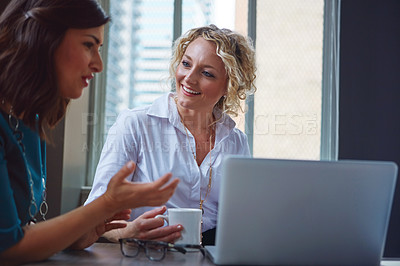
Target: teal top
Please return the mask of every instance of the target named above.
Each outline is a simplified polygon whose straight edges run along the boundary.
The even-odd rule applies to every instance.
[[[33,215],[40,211],[31,206],[31,191],[29,183],[29,175],[27,169],[30,169],[33,182],[34,196],[38,209],[42,201],[43,187],[42,182],[46,180],[45,142],[40,139],[38,133],[29,128],[20,120],[18,130],[22,132],[23,136],[22,141],[25,151],[25,156],[14,134],[14,130],[10,127],[7,114],[0,110],[0,253],[19,242],[23,237],[23,232],[22,227],[26,225],[30,220],[29,207]]]

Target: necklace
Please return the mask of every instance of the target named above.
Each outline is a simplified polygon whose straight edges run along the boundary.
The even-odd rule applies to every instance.
[[[19,130],[19,120],[13,116],[13,107],[11,106],[8,113],[8,122],[10,127],[13,131],[13,134],[21,148],[22,153],[23,157],[26,167],[28,175],[28,182],[29,184],[31,197],[30,202],[29,211],[30,219],[29,223],[36,222],[35,214],[37,213],[38,207],[34,195],[33,185],[34,185],[31,172],[28,164],[25,152],[25,146],[22,141],[23,137],[23,132]],[[41,172],[43,192],[42,193],[42,201],[39,208],[39,212],[43,220],[47,220],[45,217],[48,211],[48,205],[46,199],[46,191],[45,178],[43,168],[43,163],[41,163]],[[3,106],[5,102],[3,98],[2,102]],[[38,119],[38,114],[37,117]]]
[[[209,179],[207,187],[206,194],[204,198],[202,198],[201,192],[201,188],[200,191],[200,200],[199,207],[202,211],[203,215],[204,213],[203,204],[207,198],[211,189],[212,181],[212,161],[211,156],[212,144],[212,140],[213,134],[210,134],[209,141],[210,154],[209,173]],[[196,154],[191,144],[189,143],[190,148],[194,159],[197,164],[197,159]],[[184,123],[182,119],[181,118],[181,122],[185,130],[187,140],[189,140],[189,137],[187,128]]]
[[[208,147],[210,148],[209,153],[210,160],[209,167],[209,179],[205,196],[202,199],[201,184],[200,187],[200,197],[199,208],[202,212],[202,216],[204,213],[203,204],[206,200],[211,190],[212,180],[212,162],[211,158],[212,142],[213,135],[214,134],[210,133],[209,142],[210,146]],[[196,154],[192,146],[189,141],[189,137],[188,130],[183,121],[181,117],[181,122],[185,130],[187,140],[189,143],[190,148],[195,162],[197,164]],[[203,226],[203,220],[201,217],[201,229]],[[201,244],[202,242],[202,228],[201,230]],[[211,129],[212,133],[213,129]]]

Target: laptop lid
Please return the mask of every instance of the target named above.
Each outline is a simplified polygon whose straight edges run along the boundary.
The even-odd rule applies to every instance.
[[[389,162],[361,161],[307,161],[263,159],[229,157],[225,160],[220,193],[215,252],[213,259],[215,264],[255,264],[290,265],[379,265],[382,256],[397,174],[397,167],[395,163]]]

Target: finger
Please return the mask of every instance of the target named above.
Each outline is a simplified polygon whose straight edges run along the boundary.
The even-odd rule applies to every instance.
[[[158,197],[154,203],[156,203],[153,205],[158,205],[163,204],[171,198],[175,191],[179,182],[179,179],[175,179],[169,184],[160,190],[159,189]]]
[[[162,241],[167,240],[169,240],[165,242],[170,242],[176,240],[176,239],[181,237],[181,232],[183,228],[181,225],[170,225],[172,226],[167,226],[149,231],[146,233],[148,239],[158,240]],[[165,240],[160,240],[163,239]]]
[[[158,190],[154,196],[155,197],[153,197],[147,201],[147,205],[150,206],[158,206],[162,204],[165,204],[173,195],[176,189],[178,181],[180,180],[177,180],[177,182],[175,182],[162,190]]]
[[[176,232],[174,233],[164,237],[154,239],[154,240],[159,241],[172,243],[180,239],[181,238],[181,234],[180,232]]]
[[[116,221],[121,220],[128,220],[130,219],[130,215],[128,214],[118,214],[120,215],[116,215],[111,218],[107,219],[106,218],[106,222]]]
[[[111,230],[122,228],[124,228],[128,225],[126,223],[122,223],[114,222],[113,223],[109,223],[105,224],[105,232],[107,232]]]
[[[128,213],[128,210],[123,210],[125,211],[119,212],[110,218],[105,219],[104,222],[107,223],[112,221],[121,220],[129,220],[130,218],[130,210]]]
[[[161,188],[164,185],[171,179],[172,175],[172,173],[168,173],[164,175],[155,181],[153,182],[154,186]]]
[[[129,161],[113,176],[111,180],[112,180],[115,182],[121,182],[127,177],[131,174],[132,174],[136,167],[135,163],[133,161]]]
[[[109,220],[107,221],[120,220],[126,220],[130,218],[131,209],[126,209],[124,210],[119,212],[115,214],[114,215],[114,216],[106,220]]]
[[[143,223],[141,227],[143,229],[140,231],[145,232],[150,232],[150,231],[158,229],[163,227],[164,225],[164,220],[162,220],[158,218],[151,218],[153,219],[149,219],[144,223]]]
[[[140,232],[145,232],[159,228],[164,226],[164,220],[160,218],[144,218],[140,217],[140,218],[135,219],[136,227]]]
[[[125,209],[119,212],[120,213],[131,214],[132,210],[130,209]]]
[[[142,214],[141,217],[144,218],[153,218],[157,215],[159,215],[165,213],[166,209],[167,209],[166,206],[161,206],[163,207],[153,209]]]
[[[176,188],[180,181],[178,178],[175,178],[175,179],[171,181],[171,182],[160,189],[160,192],[167,191],[171,191],[173,192]]]

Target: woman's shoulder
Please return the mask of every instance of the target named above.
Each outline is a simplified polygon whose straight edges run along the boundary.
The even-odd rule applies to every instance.
[[[247,142],[247,136],[243,131],[236,127],[234,128],[233,128],[231,132],[231,136],[234,138],[236,138],[240,140],[246,140]]]
[[[155,125],[159,124],[159,120],[164,117],[158,113],[158,115],[154,115],[154,103],[153,105],[149,105],[141,107],[131,109],[127,109],[120,112],[115,122],[113,127],[125,130],[136,130],[146,128],[150,125]]]
[[[6,142],[13,138],[13,134],[8,121],[6,117],[7,115],[2,111],[0,111],[0,143],[2,146]]]
[[[236,123],[228,114],[224,113],[223,114],[220,110],[216,110],[214,114],[218,117],[219,117],[217,121],[221,126],[222,129],[224,129],[223,132],[226,130],[228,131],[230,135],[237,136],[245,136],[245,134],[238,128]]]
[[[243,131],[238,128],[236,122],[228,115],[224,113],[223,113],[217,123],[217,134],[219,137],[219,139],[235,143],[247,143],[247,136]]]
[[[146,111],[147,107],[142,107],[138,108],[130,109],[123,110],[119,113],[115,121],[109,131],[109,134],[113,132],[117,133],[118,132],[125,132],[129,133],[133,132],[143,123],[144,123],[146,116]]]
[[[1,110],[0,111],[0,129],[3,130],[6,128],[9,128],[8,124],[5,117],[5,113]]]
[[[120,112],[117,119],[142,119],[146,118],[150,115],[156,114],[160,115],[160,113],[164,112],[166,108],[168,105],[168,103],[171,93],[167,93],[169,94],[164,94],[158,98],[154,100],[155,101],[151,104],[143,106],[130,109],[126,109]]]
[[[4,144],[6,137],[8,134],[8,132],[6,130],[6,123],[4,119],[2,114],[0,112],[0,148],[4,146]]]
[[[141,118],[146,115],[147,112],[150,106],[144,106],[135,108],[131,109],[128,109],[122,110],[119,114],[117,119],[134,119]]]

